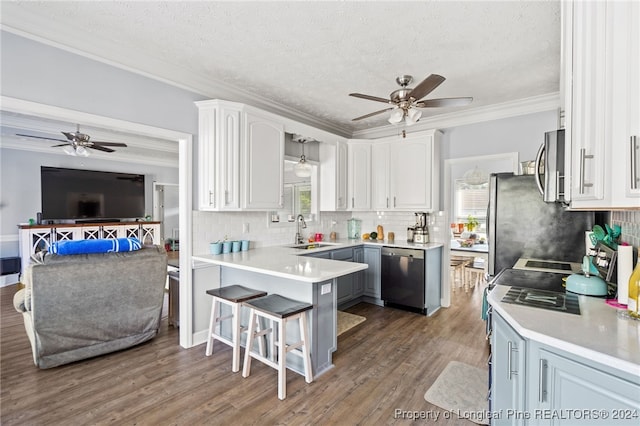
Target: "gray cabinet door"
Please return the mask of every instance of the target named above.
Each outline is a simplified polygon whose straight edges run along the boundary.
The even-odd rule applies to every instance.
[[[364,247],[364,263],[368,263],[368,268],[364,272],[364,281],[365,285],[364,292],[365,296],[373,297],[379,299],[381,298],[381,250],[377,247]]]
[[[549,413],[548,417],[543,415],[532,424],[551,425],[577,424],[586,425],[590,424],[609,425],[640,425],[640,385],[582,363],[580,358],[571,359],[561,355],[549,348],[541,346],[532,352],[536,355],[531,357],[531,371],[529,375],[528,398],[530,412]],[[586,417],[577,420],[574,416],[591,415],[592,421]],[[559,418],[552,418],[555,413],[564,415]],[[568,417],[569,413],[574,414],[573,418]],[[628,373],[631,377],[634,373]]]
[[[353,292],[353,297],[361,297],[364,293],[364,271],[354,273]],[[364,251],[362,247],[358,247],[353,249],[353,261],[359,263],[364,263]]]
[[[517,333],[494,311],[492,318],[491,357],[491,412],[525,412],[525,390],[526,376],[525,361],[526,341]],[[495,419],[494,424],[503,425],[523,425],[525,420],[515,415],[509,417],[505,414],[499,419]]]
[[[354,286],[354,274],[349,274],[337,278],[337,301],[338,305],[347,302],[353,298]],[[353,262],[353,249],[351,248],[332,250],[332,259],[335,260]]]

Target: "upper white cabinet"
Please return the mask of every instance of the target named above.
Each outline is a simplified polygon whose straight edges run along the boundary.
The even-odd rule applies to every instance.
[[[266,210],[279,208],[282,204],[283,188],[284,126],[270,115],[242,104],[217,100],[195,102],[199,110],[199,141],[198,145],[199,163],[199,209],[216,211],[229,210]]]
[[[640,206],[639,138],[640,134],[640,99],[638,58],[640,50],[640,35],[637,28],[640,17],[640,5],[636,2],[563,2],[563,70],[561,87],[564,93],[565,120],[568,164],[571,207],[583,209],[608,208],[631,208]]]
[[[374,210],[423,210],[432,211],[437,209],[439,193],[438,189],[439,175],[439,148],[441,132],[435,131],[422,132],[403,138],[389,138],[372,142],[372,188],[373,197],[372,204]]]
[[[367,141],[349,141],[348,148],[348,208],[353,211],[362,210],[371,210],[371,178],[372,174],[371,161],[371,142]]]
[[[243,140],[242,156],[243,160],[243,184],[244,194],[242,206],[245,209],[253,209],[257,210],[276,209],[283,206],[284,174],[284,126],[258,113],[246,111],[244,120],[245,124],[245,136]]]
[[[321,166],[320,171],[321,176],[320,183],[320,210],[333,211],[347,210],[348,206],[348,146],[345,140],[337,140],[335,143],[325,142],[319,144],[319,153]]]

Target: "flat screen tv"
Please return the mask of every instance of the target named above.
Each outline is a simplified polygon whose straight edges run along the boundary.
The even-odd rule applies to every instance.
[[[42,219],[52,221],[73,220],[82,222],[129,219],[145,217],[145,177],[141,174],[134,174],[41,166],[41,181]]]

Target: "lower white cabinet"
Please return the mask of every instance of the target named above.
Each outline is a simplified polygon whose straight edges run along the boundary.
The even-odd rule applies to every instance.
[[[492,317],[491,356],[491,411],[507,413],[509,409],[518,412],[524,412],[525,402],[525,394],[526,372],[525,367],[527,342],[517,333],[499,315],[495,314]],[[495,419],[493,424],[500,425],[524,425],[524,419],[517,416],[505,416],[499,419]]]

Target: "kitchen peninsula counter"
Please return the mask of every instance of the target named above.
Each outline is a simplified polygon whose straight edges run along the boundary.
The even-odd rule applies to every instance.
[[[636,377],[640,377],[640,321],[618,316],[617,309],[606,304],[604,299],[580,295],[579,300],[581,314],[577,315],[520,305],[504,303],[500,301],[511,287],[497,285],[488,293],[488,302],[499,315],[522,337],[613,368],[633,373]]]
[[[254,248],[247,251],[217,255],[207,254],[199,254],[191,256],[194,262],[211,264],[220,266],[220,286],[237,284],[313,304],[314,308],[310,313],[309,323],[312,365],[314,376],[321,374],[333,367],[332,354],[337,348],[337,278],[368,269],[368,264],[322,258],[311,256],[320,252],[366,246],[417,248],[429,250],[444,246],[439,243],[416,244],[400,240],[391,242],[385,241],[345,240],[321,242],[322,246],[311,249],[295,248],[291,246],[274,246]],[[301,371],[302,367],[297,358],[288,359],[294,370]]]

